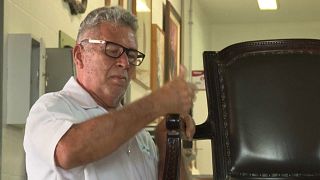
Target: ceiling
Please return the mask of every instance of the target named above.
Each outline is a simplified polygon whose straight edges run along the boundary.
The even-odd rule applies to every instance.
[[[316,21],[320,21],[320,0],[278,0],[278,11],[260,11],[258,7],[257,0],[193,0],[192,3],[198,3],[200,7],[206,15],[208,19],[212,24],[231,23],[254,23],[287,22]]]

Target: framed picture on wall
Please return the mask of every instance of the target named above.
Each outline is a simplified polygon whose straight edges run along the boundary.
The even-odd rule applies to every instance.
[[[75,46],[76,42],[76,40],[61,30],[59,30],[59,48],[71,48]]]
[[[111,0],[105,0],[105,6],[110,6],[111,2]]]
[[[105,6],[118,6],[122,3],[123,5],[123,0],[105,0]]]
[[[123,7],[123,8],[128,10],[135,15],[136,15],[136,1],[138,0],[105,0],[105,6],[119,6]]]
[[[136,7],[135,9],[136,5],[136,0],[118,0],[118,5],[122,7],[127,10],[128,10],[135,15],[136,15]]]
[[[165,22],[164,20],[165,26],[165,49],[166,71],[166,78],[165,76],[166,81],[170,80],[175,76],[179,74],[179,70],[181,59],[181,19],[179,15],[170,2],[168,0],[166,1],[165,14]]]
[[[123,7],[131,12],[132,14],[137,15],[136,6],[136,0],[123,0],[122,7]]]
[[[165,81],[164,79],[165,75],[165,64],[164,60],[165,52],[165,47],[164,43],[165,43],[164,37],[164,33],[161,29],[157,24],[152,24],[151,28],[151,90],[155,90],[163,85]]]

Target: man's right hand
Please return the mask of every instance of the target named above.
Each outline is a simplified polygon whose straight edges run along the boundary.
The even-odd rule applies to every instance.
[[[167,83],[162,87],[155,92],[155,94],[157,98],[157,102],[159,102],[159,105],[161,109],[164,113],[163,115],[171,113],[176,113],[182,115],[187,115],[192,107],[193,101],[195,97],[195,85],[191,83],[188,83],[185,78],[186,74],[186,70],[184,66],[180,66],[180,74],[171,81]]]

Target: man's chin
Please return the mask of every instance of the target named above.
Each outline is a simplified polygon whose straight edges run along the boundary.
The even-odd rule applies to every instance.
[[[116,94],[123,95],[124,95],[128,87],[128,84],[126,83],[116,83],[112,85],[114,86],[112,87],[108,87],[111,88],[112,88],[112,92]]]

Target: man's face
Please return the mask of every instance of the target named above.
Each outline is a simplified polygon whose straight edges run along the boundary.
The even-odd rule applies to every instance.
[[[109,57],[105,53],[105,44],[82,43],[82,47],[83,67],[81,68],[77,64],[77,73],[79,74],[78,79],[86,89],[92,92],[100,98],[104,100],[109,99],[106,101],[119,101],[123,96],[126,90],[134,72],[135,66],[129,64],[127,54],[123,53],[120,57],[116,58]],[[116,25],[112,23],[103,23],[86,33],[84,35],[81,39],[89,39],[104,40],[116,43],[127,48],[137,49],[136,37],[134,31],[130,28],[126,26]],[[109,104],[117,103],[119,102],[104,102]]]

